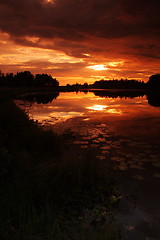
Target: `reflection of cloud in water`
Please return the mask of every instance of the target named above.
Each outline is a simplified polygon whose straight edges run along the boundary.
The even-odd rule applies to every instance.
[[[59,122],[63,122],[71,118],[77,117],[78,115],[78,117],[83,115],[83,113],[75,112],[58,112],[58,116],[57,117],[57,112],[44,112],[46,111],[40,113],[42,114],[39,114],[39,112],[34,112],[34,114],[30,113],[29,114],[29,118],[35,120],[36,120],[40,123],[46,124],[44,122],[44,120],[47,124],[48,123],[52,125],[57,124]]]
[[[115,109],[118,108],[120,107],[120,105],[114,105],[114,107],[117,107],[115,108],[106,109],[110,106],[104,105],[100,105],[94,104],[96,105],[89,106],[85,108],[90,110],[97,111],[103,111],[104,113],[117,114],[123,114],[122,110],[118,109]]]
[[[37,121],[41,123],[41,122],[46,121],[50,120],[49,119],[48,114],[44,114],[46,113],[39,115],[40,114],[36,115],[37,114],[32,115],[31,113],[27,114],[29,115],[29,118]]]
[[[63,121],[62,120],[64,121],[71,118],[79,116],[82,116],[83,114],[84,113],[74,112],[59,112],[59,117],[58,115],[59,121]],[[57,116],[57,113],[53,112],[49,115],[49,117],[54,118],[58,117]]]

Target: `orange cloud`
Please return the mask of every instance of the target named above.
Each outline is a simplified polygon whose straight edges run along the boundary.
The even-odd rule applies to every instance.
[[[159,43],[160,33],[159,29],[160,25],[159,12],[160,4],[159,0],[152,1],[148,0],[129,0],[98,0],[79,1],[65,0],[13,0],[1,0],[0,5],[0,32],[0,69],[4,72],[14,72],[26,69],[30,70],[34,73],[39,73],[44,72],[51,74],[59,80],[61,84],[72,83],[79,81],[84,82],[91,82],[98,80],[98,76],[102,76],[105,78],[132,78],[147,81],[150,74],[159,72],[160,57],[159,55],[160,41]],[[94,66],[104,66],[100,69],[96,68],[96,75]]]

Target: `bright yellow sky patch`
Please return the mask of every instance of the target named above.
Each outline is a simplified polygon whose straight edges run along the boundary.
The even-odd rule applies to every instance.
[[[103,70],[107,70],[110,69],[105,66],[106,65],[101,64],[100,65],[96,65],[85,67],[87,68],[94,69],[92,70],[99,71]]]

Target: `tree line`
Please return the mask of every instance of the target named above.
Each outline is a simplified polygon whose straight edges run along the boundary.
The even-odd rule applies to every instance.
[[[143,81],[131,80],[126,79],[116,80],[112,79],[114,80],[102,80],[94,82],[93,87],[93,88],[97,88],[106,89],[104,88],[111,89],[143,89],[145,87],[145,83]]]
[[[92,84],[88,84],[87,82],[83,84],[76,83],[71,85],[69,84],[66,85],[67,89],[75,90],[82,89],[147,89],[160,90],[160,74],[155,74],[150,76],[148,81],[146,84],[145,82],[132,79],[133,80],[124,79],[116,80],[118,79],[108,80],[102,80],[96,81]],[[0,87],[6,86],[9,87],[57,87],[59,86],[59,82],[54,78],[50,75],[44,73],[40,74],[33,75],[30,71],[26,71],[18,72],[14,75],[13,73],[7,73],[6,75],[0,71]]]
[[[42,73],[43,74],[38,74],[34,75],[29,71],[25,71],[15,73],[17,74],[9,73],[5,74],[0,71],[0,85],[1,87],[5,86],[10,87],[57,87],[59,86],[59,82],[54,78],[50,75]]]
[[[146,83],[144,81],[140,81],[132,79],[133,80],[124,79],[116,80],[118,79],[107,80],[101,79],[103,80],[96,81],[92,84],[88,84],[88,83],[81,84],[77,83],[72,85],[68,84],[66,86],[67,88],[78,89],[141,89],[156,90],[160,90],[160,74],[157,73],[150,76],[149,79]]]
[[[112,79],[114,80],[102,80],[96,81],[92,84],[88,84],[88,83],[81,84],[77,83],[72,85],[68,84],[67,83],[66,87],[71,88],[80,89],[78,88],[87,89],[144,89],[145,87],[145,83],[142,81],[132,80],[124,79],[118,80]]]

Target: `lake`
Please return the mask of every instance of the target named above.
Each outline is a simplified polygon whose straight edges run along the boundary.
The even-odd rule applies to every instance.
[[[159,209],[160,195],[159,191],[160,175],[160,102],[158,94],[156,94],[131,91],[130,92],[116,91],[106,91],[94,90],[93,92],[89,91],[81,92],[69,92],[38,94],[29,94],[16,101],[17,105],[21,108],[25,110],[29,117],[45,128],[50,129],[59,134],[67,134],[71,136],[67,143],[70,152],[75,151],[81,154],[87,151],[92,151],[95,155],[98,161],[107,162],[110,169],[115,169],[120,186],[123,195],[123,199],[121,209],[115,216],[115,220],[117,224],[122,226],[124,230],[125,239],[134,240],[156,240],[160,239],[160,213]]]

